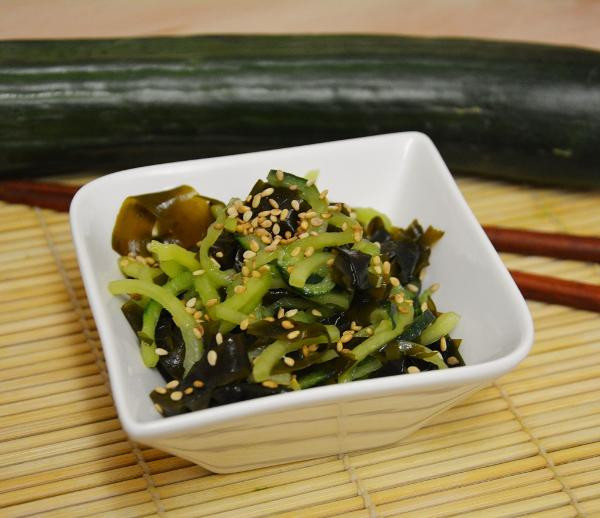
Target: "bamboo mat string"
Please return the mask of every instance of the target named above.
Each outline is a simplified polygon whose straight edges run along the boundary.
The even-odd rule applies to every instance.
[[[85,339],[91,350],[94,358],[94,362],[103,380],[106,387],[110,392],[110,385],[102,354],[98,346],[98,342],[93,335],[92,331],[85,316],[85,312],[72,284],[57,248],[48,225],[41,210],[37,207],[33,210],[42,229],[44,237],[69,296],[70,301],[78,317]],[[143,477],[147,485],[147,489],[156,508],[156,514],[162,518],[165,516],[165,511],[149,468],[137,444],[133,441],[127,438],[127,442],[130,446],[133,454],[140,469]]]
[[[344,467],[350,476],[350,480],[354,483],[357,489],[357,494],[363,499],[364,507],[369,512],[369,518],[378,518],[378,514],[368,491],[362,482],[361,478],[356,472],[353,467],[347,454],[339,454],[338,457],[342,462]]]
[[[554,478],[562,486],[563,490],[568,496],[579,517],[586,518],[587,514],[582,510],[578,501],[571,488],[558,472],[555,464],[543,445],[540,442],[537,437],[529,428],[524,421],[519,411],[509,395],[499,383],[493,382],[492,384],[498,391],[507,404],[508,408],[513,414],[524,432],[528,434],[531,441],[536,447],[552,473]]]

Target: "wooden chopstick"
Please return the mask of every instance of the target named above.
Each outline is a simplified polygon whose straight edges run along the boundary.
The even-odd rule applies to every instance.
[[[584,261],[600,262],[600,238],[578,236],[487,226],[482,226],[497,251],[531,255],[538,255]],[[525,298],[549,303],[560,304],[585,310],[600,311],[600,286],[564,280],[556,278],[517,271],[510,271],[512,276]],[[24,180],[0,181],[0,200],[51,209],[64,212],[68,211],[71,201],[80,186]]]
[[[510,270],[511,275],[519,288],[522,294],[526,299],[567,306],[580,309],[600,312],[600,285],[595,285],[556,278],[548,276],[528,273],[514,270]]]
[[[525,255],[535,255],[565,259],[570,259],[582,261],[600,262],[600,238],[592,237],[575,236],[567,234],[530,231],[492,226],[483,226],[484,230],[498,252],[508,252]]]
[[[66,184],[24,180],[8,180],[4,181],[0,181],[0,200],[11,203],[20,204],[50,209],[62,212],[68,212],[73,197],[80,186]]]

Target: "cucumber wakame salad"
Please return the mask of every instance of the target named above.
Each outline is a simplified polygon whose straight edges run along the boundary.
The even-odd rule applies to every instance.
[[[121,309],[139,338],[142,360],[147,367],[157,368],[166,381],[149,394],[158,413],[168,416],[283,392],[385,376],[464,366],[457,340],[448,336],[460,318],[455,312],[439,312],[431,298],[438,285],[421,286],[432,246],[444,233],[431,227],[424,230],[416,220],[405,229],[393,226],[387,216],[372,209],[354,208],[328,200],[328,192],[316,189],[314,175],[303,178],[273,169],[265,181],[259,180],[244,199],[232,198],[227,204],[198,194],[192,187],[182,186],[171,190],[130,197],[124,201],[113,230],[112,246],[121,256],[117,263],[126,279],[110,282],[109,289],[113,295],[130,295]]]

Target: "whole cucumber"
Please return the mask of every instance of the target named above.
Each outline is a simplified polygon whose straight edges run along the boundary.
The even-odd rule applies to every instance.
[[[600,53],[589,50],[531,44],[471,40],[381,36],[220,36],[68,41],[21,41],[0,43],[0,176],[64,173],[84,170],[106,172],[142,165],[407,130],[422,131],[430,136],[453,172],[465,172],[502,178],[568,186],[600,186]]]

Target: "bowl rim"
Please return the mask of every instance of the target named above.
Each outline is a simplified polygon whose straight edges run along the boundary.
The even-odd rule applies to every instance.
[[[534,337],[533,321],[526,303],[514,281],[469,207],[436,147],[427,135],[417,132],[398,132],[393,133],[254,152],[144,166],[112,173],[93,180],[79,189],[73,199],[70,208],[70,224],[80,270],[89,302],[101,341],[105,344],[109,342],[108,329],[110,323],[106,322],[101,300],[92,279],[93,273],[91,257],[86,248],[81,214],[85,212],[86,202],[98,189],[135,174],[161,174],[165,169],[208,161],[218,161],[269,153],[273,151],[295,151],[338,143],[356,143],[379,139],[407,139],[425,144],[433,154],[438,166],[461,209],[473,224],[480,240],[487,249],[501,281],[510,292],[520,320],[517,324],[522,338],[509,354],[482,363],[438,371],[422,372],[417,376],[399,375],[341,384],[335,384],[224,405],[190,413],[149,421],[141,421],[130,415],[120,383],[115,383],[113,378],[117,374],[111,363],[116,360],[110,347],[105,347],[106,363],[115,403],[122,426],[129,436],[136,439],[165,437],[214,426],[245,417],[254,416],[311,405],[345,401],[362,396],[367,397],[392,393],[409,392],[418,389],[433,389],[437,387],[479,383],[496,378],[512,369],[525,358],[532,346]]]

